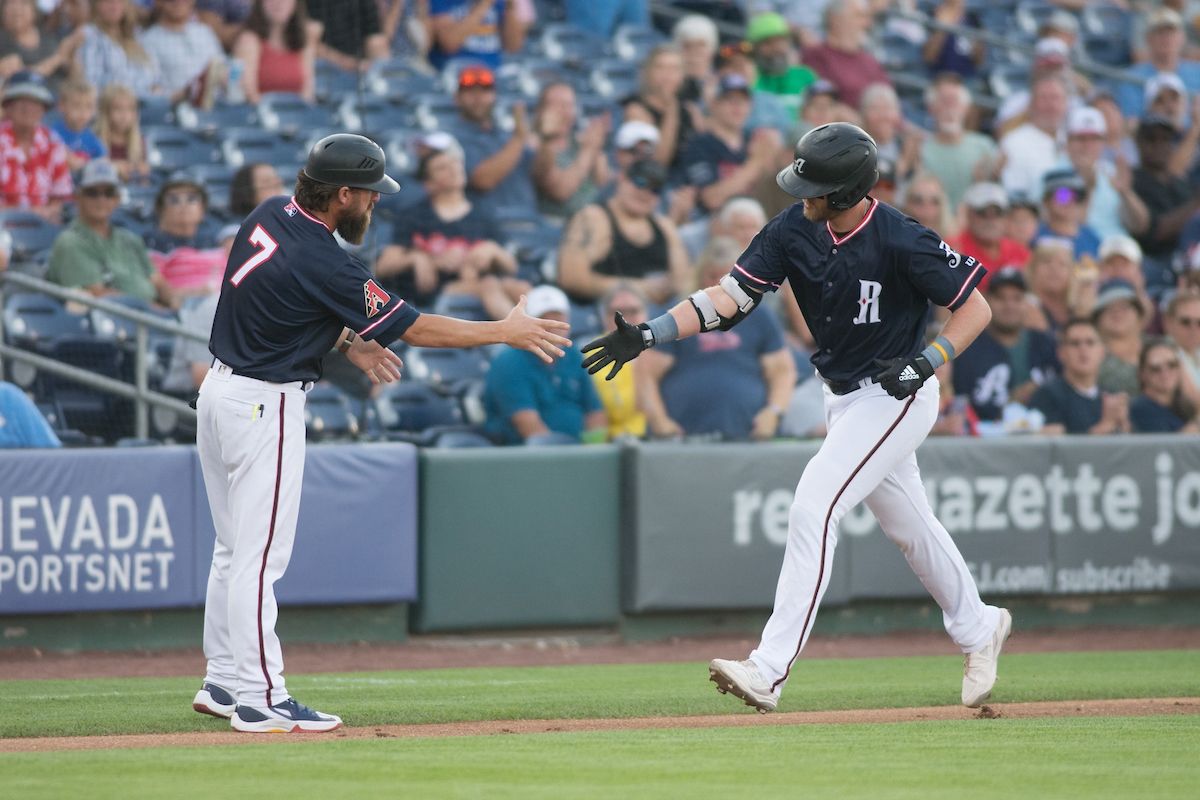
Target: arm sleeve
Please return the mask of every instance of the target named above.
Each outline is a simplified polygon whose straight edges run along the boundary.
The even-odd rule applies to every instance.
[[[987,272],[986,268],[974,257],[961,255],[928,229],[923,229],[909,255],[908,271],[910,280],[917,290],[933,303],[953,311],[962,305]]]
[[[349,260],[331,274],[317,294],[318,299],[349,328],[365,339],[378,341],[382,345],[386,346],[402,336],[419,316],[419,312],[396,295],[388,292],[380,286],[362,264],[353,260]]]
[[[787,211],[773,219],[758,233],[733,267],[731,273],[736,280],[761,292],[777,290],[784,280],[786,265],[786,255],[782,244],[783,222],[787,215]]]

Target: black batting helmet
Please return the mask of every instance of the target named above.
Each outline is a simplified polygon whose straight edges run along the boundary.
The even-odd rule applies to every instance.
[[[305,176],[320,183],[364,189],[385,194],[392,194],[399,191],[400,185],[385,173],[385,155],[381,147],[369,138],[357,134],[339,133],[322,138],[312,146],[302,171]]]
[[[798,198],[826,197],[831,208],[844,210],[852,207],[866,196],[878,180],[877,147],[872,137],[859,127],[848,123],[833,123],[817,127],[803,136],[796,144],[794,162],[777,174],[777,184],[787,193]]]

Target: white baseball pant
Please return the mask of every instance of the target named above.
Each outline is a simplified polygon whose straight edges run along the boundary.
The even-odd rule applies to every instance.
[[[274,584],[287,569],[294,542],[301,492],[305,452],[304,409],[308,385],[300,382],[280,384],[234,375],[228,366],[216,361],[201,386],[198,407],[197,446],[216,534],[206,598],[203,644],[207,662],[206,680],[234,691],[239,704],[263,709],[289,699],[283,679],[283,658],[275,627],[277,612]]]
[[[841,397],[825,388],[825,408],[828,433],[821,447],[807,465],[798,484],[789,517],[789,532],[772,614],[751,659],[777,692],[785,683],[810,633],[817,609],[829,583],[839,523],[846,512],[865,500],[884,532],[902,550],[911,568],[943,611],[945,630],[965,654],[985,647],[999,622],[999,609],[983,604],[972,576],[948,532],[934,516],[920,478],[915,452],[936,421],[939,404],[938,380],[931,377],[913,397],[898,402],[874,382]]]

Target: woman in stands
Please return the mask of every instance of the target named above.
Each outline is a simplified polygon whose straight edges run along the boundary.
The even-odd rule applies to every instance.
[[[1142,393],[1131,402],[1129,413],[1131,423],[1135,432],[1145,433],[1200,432],[1200,422],[1197,418],[1197,409],[1185,396],[1182,388],[1180,355],[1174,345],[1167,339],[1158,338],[1148,340],[1141,350],[1138,367],[1138,375]]]
[[[1063,327],[1073,316],[1090,317],[1091,308],[1079,307],[1076,288],[1077,280],[1071,240],[1055,237],[1042,237],[1036,241],[1026,273],[1031,305],[1026,315],[1025,323],[1029,328],[1053,333]]]
[[[940,235],[944,239],[953,238],[957,232],[946,193],[939,179],[931,173],[921,172],[915,175],[901,188],[898,206],[901,211]]]
[[[6,78],[13,73],[22,69],[30,69],[48,78],[68,68],[75,50],[83,35],[76,33],[61,39],[39,25],[35,0],[3,0],[0,17],[0,78]]]
[[[681,102],[679,95],[684,83],[684,68],[682,55],[674,44],[662,44],[652,50],[642,68],[639,93],[622,100],[624,121],[639,120],[653,124],[660,131],[660,138],[654,157],[659,163],[669,167],[677,164],[683,145],[703,121],[696,104]]]
[[[264,92],[285,92],[298,94],[311,103],[315,98],[315,64],[316,37],[314,27],[309,21],[303,0],[255,0],[252,10],[234,44],[233,55],[245,66],[241,79],[246,101],[256,105]]]
[[[121,84],[132,89],[137,97],[160,96],[165,94],[158,64],[139,41],[138,12],[132,0],[95,0],[92,13],[92,22],[83,28],[83,40],[77,53],[77,61],[85,79],[100,91],[112,84]]]
[[[109,158],[117,168],[122,180],[126,182],[136,181],[146,178],[150,172],[139,121],[137,96],[127,86],[113,83],[105,88],[100,97],[98,114],[95,126],[96,133],[109,154]]]

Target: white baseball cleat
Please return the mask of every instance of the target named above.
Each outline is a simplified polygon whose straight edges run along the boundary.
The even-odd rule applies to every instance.
[[[714,682],[719,693],[730,693],[744,701],[746,705],[754,707],[761,713],[767,713],[775,710],[778,703],[778,696],[772,690],[768,682],[762,677],[756,664],[749,660],[742,661],[719,659],[713,659],[710,664],[710,681]]]
[[[236,730],[244,732],[263,733],[327,732],[341,727],[343,721],[337,716],[318,712],[299,703],[293,698],[267,708],[256,708],[238,704],[236,711],[231,718],[231,726]]]
[[[220,718],[230,719],[238,706],[232,692],[214,683],[205,682],[197,693],[193,701],[193,709],[198,712]]]
[[[1010,612],[1006,609],[1000,608],[1000,621],[990,642],[979,651],[966,654],[964,660],[964,673],[961,696],[963,705],[973,708],[978,707],[988,698],[997,679],[998,658],[1003,646],[1011,631],[1012,619]]]

